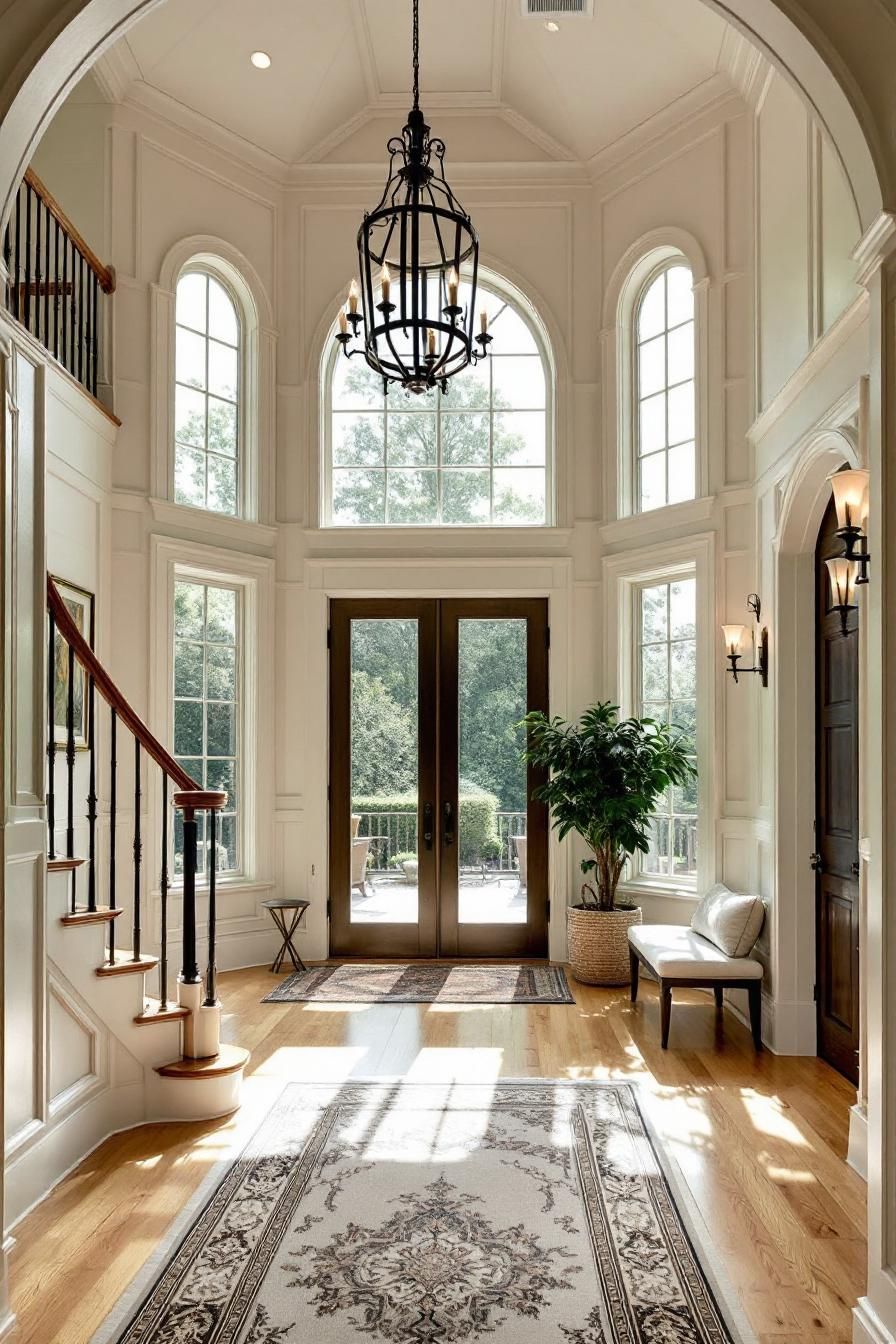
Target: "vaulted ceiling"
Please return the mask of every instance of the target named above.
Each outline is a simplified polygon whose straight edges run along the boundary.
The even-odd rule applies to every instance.
[[[562,16],[557,32],[547,30],[543,18],[522,15],[520,0],[421,0],[422,104],[438,133],[452,122],[452,159],[591,161],[629,133],[698,89],[710,94],[722,84],[728,26],[700,0],[595,0],[593,17]],[[384,139],[397,128],[409,103],[411,0],[168,0],[137,25],[100,63],[98,78],[116,96],[141,98],[173,114],[192,114],[285,164],[334,161],[371,162],[382,157]],[[259,48],[272,56],[270,70],[254,69],[248,57]],[[486,138],[470,124],[471,116],[491,123]]]

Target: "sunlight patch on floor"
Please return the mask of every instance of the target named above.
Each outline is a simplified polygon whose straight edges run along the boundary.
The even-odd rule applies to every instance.
[[[776,1097],[763,1096],[748,1089],[744,1089],[741,1094],[742,1102],[749,1116],[754,1129],[769,1136],[782,1139],[794,1146],[806,1148],[811,1146],[801,1133],[795,1124],[782,1113],[780,1100]]]

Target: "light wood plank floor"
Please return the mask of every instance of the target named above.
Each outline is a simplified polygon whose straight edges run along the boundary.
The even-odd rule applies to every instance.
[[[723,1033],[708,995],[675,991],[670,1051],[660,1051],[656,987],[643,982],[642,1001],[632,1008],[625,992],[574,985],[575,1006],[375,1005],[261,1005],[274,980],[264,968],[220,975],[227,1037],[253,1050],[242,1125],[289,1080],[332,1080],[399,1075],[416,1081],[481,1080],[522,1076],[629,1079],[640,1084],[651,1114],[688,1180],[728,1272],[762,1344],[847,1344],[852,1338],[850,1309],[865,1287],[865,1185],[845,1164],[849,1108],[856,1094],[838,1075],[817,1060],[755,1056],[745,1028],[726,1010]],[[208,1168],[226,1150],[235,1120],[210,1123],[145,1126],[108,1140],[15,1229],[12,1288],[22,1344],[85,1344],[155,1246]]]

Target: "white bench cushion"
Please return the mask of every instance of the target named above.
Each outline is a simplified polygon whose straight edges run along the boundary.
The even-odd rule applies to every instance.
[[[693,978],[712,977],[749,980],[762,978],[763,970],[761,963],[750,957],[729,957],[712,943],[687,927],[667,925],[635,925],[628,930],[629,942],[644,958],[659,976],[673,978]]]

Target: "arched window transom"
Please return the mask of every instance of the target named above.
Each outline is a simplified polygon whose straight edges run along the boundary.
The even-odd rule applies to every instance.
[[[550,488],[551,380],[549,359],[531,316],[503,295],[479,285],[479,297],[489,316],[489,328],[494,338],[491,357],[452,379],[446,395],[437,390],[418,396],[383,391],[382,381],[359,359],[348,360],[338,355],[329,365],[329,410],[326,440],[325,522],[334,526],[469,526],[544,525],[550,521]]]
[[[176,502],[222,514],[237,515],[241,512],[241,322],[238,308],[226,285],[206,270],[192,269],[181,273],[176,292],[174,489]]]
[[[643,512],[696,497],[695,400],[695,336],[693,278],[688,266],[678,263],[666,266],[646,284],[635,315],[636,481],[637,508]]]

